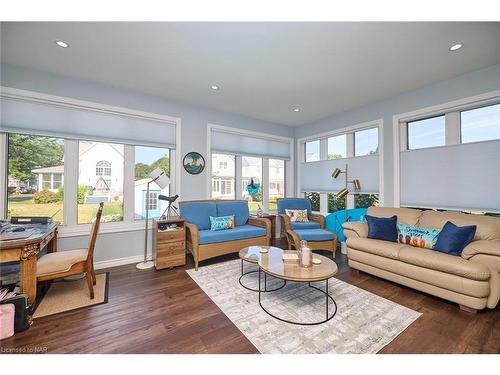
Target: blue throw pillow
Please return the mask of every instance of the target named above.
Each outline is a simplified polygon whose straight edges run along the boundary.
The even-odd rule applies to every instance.
[[[388,218],[365,215],[366,220],[368,224],[368,238],[389,241],[393,242],[397,242],[398,235],[397,228],[397,216],[393,216]]]
[[[449,254],[451,255],[460,256],[463,250],[474,238],[476,230],[476,225],[459,227],[448,221],[443,227],[439,235],[436,243],[434,247],[434,250]]]
[[[235,216],[231,215],[230,216],[226,216],[216,217],[210,216],[211,228],[209,228],[213,231],[217,231],[221,230],[232,229],[235,227],[234,217]]]

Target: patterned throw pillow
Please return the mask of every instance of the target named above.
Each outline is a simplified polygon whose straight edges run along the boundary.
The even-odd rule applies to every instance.
[[[439,234],[442,231],[439,229],[418,227],[402,224],[398,224],[398,242],[409,245],[422,248],[433,249],[437,241]]]
[[[290,217],[290,221],[293,222],[309,222],[308,218],[307,209],[302,210],[298,210],[286,209],[285,210],[286,215]]]
[[[235,226],[234,219],[234,215],[229,215],[231,216],[226,216],[216,217],[210,216],[211,228],[212,231],[216,231],[229,229],[233,229]]]

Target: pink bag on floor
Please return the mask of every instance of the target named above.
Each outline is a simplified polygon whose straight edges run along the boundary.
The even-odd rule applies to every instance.
[[[0,340],[5,339],[14,335],[14,324],[15,308],[14,304],[9,303],[0,305]]]

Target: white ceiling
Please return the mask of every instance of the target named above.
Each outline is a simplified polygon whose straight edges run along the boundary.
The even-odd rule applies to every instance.
[[[290,126],[305,124],[324,117],[474,70],[500,63],[500,23],[128,23],[1,23],[1,58],[2,62],[125,88],[193,104],[235,113]],[[447,50],[457,40],[465,46],[455,54]],[[57,39],[70,42],[70,48],[63,49],[54,44]],[[210,89],[213,83],[222,88],[218,92]],[[295,107],[301,108],[300,112],[292,112]]]

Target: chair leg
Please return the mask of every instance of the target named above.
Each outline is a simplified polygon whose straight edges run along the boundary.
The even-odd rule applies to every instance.
[[[94,268],[92,266],[92,272],[91,270],[92,276],[93,285],[96,285],[96,276]]]
[[[90,297],[90,299],[94,299],[94,293],[92,277],[92,272],[87,272],[86,274],[86,278],[89,291]]]

